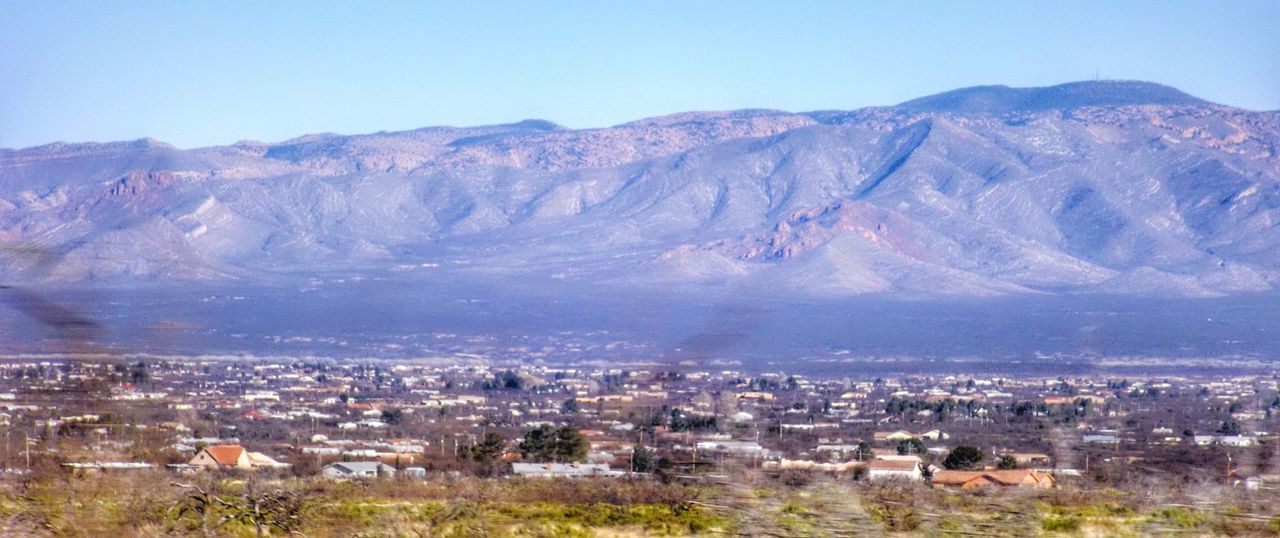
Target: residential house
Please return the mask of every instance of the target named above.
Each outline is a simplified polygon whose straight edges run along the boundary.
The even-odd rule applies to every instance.
[[[874,432],[874,440],[877,442],[899,442],[916,438],[916,436],[904,430],[900,430],[892,432]]]
[[[962,489],[972,489],[991,486],[1037,488],[1049,488],[1054,486],[1054,479],[1050,473],[1024,469],[1010,470],[958,471],[950,470],[940,470],[935,472],[930,480],[933,486],[938,488],[949,487],[958,487]]]
[[[1116,444],[1120,441],[1117,436],[1110,434],[1086,434],[1082,436],[1082,442],[1093,444]]]
[[[552,463],[512,463],[513,474],[523,477],[571,478],[594,477],[607,477],[620,476],[626,474],[622,471],[611,470],[607,464]]]
[[[397,471],[392,467],[379,462],[362,461],[360,462],[336,462],[325,466],[322,470],[322,476],[328,478],[343,479],[360,478],[358,479],[393,477]]]
[[[867,462],[868,478],[872,480],[891,479],[919,480],[923,478],[920,464],[916,461],[904,461],[882,460],[877,460]]]
[[[247,452],[241,445],[211,445],[200,450],[188,463],[199,468],[212,469],[251,469],[252,465]]]
[[[1230,435],[1226,436],[1223,436],[1218,440],[1221,445],[1230,447],[1245,448],[1254,446],[1257,442],[1257,438],[1252,436]]]
[[[195,468],[224,470],[235,469],[248,470],[258,468],[277,468],[288,467],[289,464],[279,462],[264,454],[257,452],[250,452],[240,445],[210,445],[201,450],[187,463]]]
[[[950,438],[950,435],[937,429],[931,430],[920,435],[921,438],[923,439],[935,441],[942,440],[946,440]]]
[[[1016,463],[1020,466],[1043,467],[1047,467],[1051,465],[1051,456],[1041,453],[1023,453],[1015,452],[1004,454],[1013,458]]]

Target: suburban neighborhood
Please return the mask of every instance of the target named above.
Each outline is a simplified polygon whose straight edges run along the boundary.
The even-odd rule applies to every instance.
[[[9,477],[53,466],[76,472],[164,469],[172,473],[262,473],[353,480],[472,475],[609,479],[647,477],[705,482],[748,470],[768,474],[820,474],[850,480],[918,481],[942,488],[1051,488],[1062,481],[1121,480],[1143,470],[1215,480],[1241,488],[1268,489],[1280,486],[1280,469],[1273,467],[1280,396],[1275,376],[1137,379],[1054,378],[1046,379],[964,376],[822,379],[784,373],[750,374],[733,370],[588,368],[547,366],[314,361],[164,361],[99,362],[41,360],[0,363],[0,417],[5,427],[4,468]],[[968,459],[956,458],[962,446]]]

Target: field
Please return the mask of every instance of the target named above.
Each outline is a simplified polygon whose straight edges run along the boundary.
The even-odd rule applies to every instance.
[[[990,490],[986,491],[932,490],[921,485],[874,483],[788,473],[780,476],[743,475],[715,484],[683,485],[654,480],[578,481],[505,479],[429,480],[388,480],[364,482],[201,476],[180,477],[159,473],[74,476],[55,472],[4,482],[0,502],[0,536],[272,536],[301,535],[317,537],[533,536],[542,537],[742,536],[835,536],[868,535],[923,536],[1237,536],[1280,535],[1280,510],[1270,492],[1249,492],[1202,484],[1129,486],[1124,490],[1070,484],[1043,491]]]

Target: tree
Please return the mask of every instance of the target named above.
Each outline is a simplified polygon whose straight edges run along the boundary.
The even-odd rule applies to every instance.
[[[633,447],[631,466],[633,472],[644,473],[649,473],[657,470],[657,460],[655,456],[654,451],[642,445],[638,444]]]
[[[460,458],[475,464],[477,475],[486,476],[498,474],[499,462],[502,455],[506,451],[507,440],[499,434],[494,432],[487,432],[479,443],[461,448],[459,454]]]
[[[1003,455],[1000,459],[997,465],[997,468],[1007,470],[1012,469],[1016,469],[1018,465],[1017,459],[1010,455]]]
[[[943,465],[946,469],[953,470],[969,470],[977,468],[985,458],[985,455],[981,449],[967,445],[962,445],[954,448],[943,461]]]
[[[149,373],[147,363],[140,361],[130,367],[129,374],[130,382],[134,384],[141,384],[149,381],[151,377]]]
[[[538,428],[527,432],[518,447],[524,459],[537,462],[553,461],[555,453],[555,433],[549,425],[543,425]]]
[[[382,410],[381,416],[384,423],[391,425],[397,425],[402,422],[404,415],[404,410],[397,408],[393,409]]]
[[[871,445],[864,441],[858,443],[855,453],[856,459],[860,461],[866,461],[873,458],[874,454]]]
[[[1234,436],[1240,434],[1241,428],[1239,423],[1233,420],[1223,421],[1221,426],[1217,431],[1217,433]]]
[[[194,531],[198,529],[202,535],[209,536],[211,529],[208,525],[208,518],[215,512],[223,514],[214,527],[218,528],[233,522],[239,522],[254,529],[256,537],[267,536],[273,528],[288,534],[294,534],[303,525],[303,513],[307,498],[305,493],[278,489],[270,491],[259,491],[256,481],[251,479],[244,484],[244,491],[236,497],[219,497],[198,486],[172,482],[173,486],[185,490],[184,496],[169,510],[177,521],[187,515],[193,516],[197,521],[186,530]]]
[[[506,371],[501,376],[502,388],[508,390],[522,390],[524,387],[524,381],[515,371]]]
[[[581,409],[579,402],[574,398],[569,398],[562,404],[561,409],[562,414],[574,414],[578,413]]]
[[[176,482],[171,482],[172,486],[187,490],[183,496],[170,508],[169,512],[174,521],[175,526],[186,516],[190,516],[195,519],[194,523],[187,525],[186,531],[199,530],[202,536],[211,536],[211,530],[208,524],[209,515],[217,510],[221,500],[210,494],[203,488],[196,485],[183,484]]]
[[[675,431],[714,430],[718,427],[716,417],[687,413],[682,410],[677,408],[672,410],[670,416],[670,430]]]
[[[229,502],[225,500],[217,499],[229,512],[219,520],[219,526],[235,520],[253,527],[257,536],[266,536],[273,527],[287,534],[292,534],[302,525],[302,517],[306,499],[300,492],[278,489],[261,493],[253,485],[253,481],[249,481],[244,491],[236,501]]]
[[[915,438],[900,441],[897,446],[896,449],[899,455],[907,455],[911,454],[920,455],[927,453],[927,449],[921,440]]]
[[[527,460],[535,462],[582,462],[586,460],[590,445],[584,436],[574,427],[566,425],[554,430],[550,425],[544,425],[536,429],[527,432],[519,447],[523,457]]]

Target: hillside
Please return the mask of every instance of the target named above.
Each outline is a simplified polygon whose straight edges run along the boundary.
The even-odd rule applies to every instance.
[[[1212,104],[1167,87],[1141,82],[1081,82],[1046,88],[977,87],[953,91],[888,107],[803,113],[758,110],[684,113],[599,129],[572,130],[540,119],[485,127],[442,127],[362,135],[310,135],[279,143],[243,142],[231,146],[183,150],[155,141],[48,145],[0,152],[0,242],[9,246],[1,273],[6,281],[129,283],[198,280],[255,282],[335,271],[368,274],[436,267],[497,280],[544,278],[649,286],[770,287],[800,294],[837,295],[882,293],[925,297],[1047,293],[1113,293],[1168,296],[1210,296],[1272,290],[1280,280],[1280,115]]]

